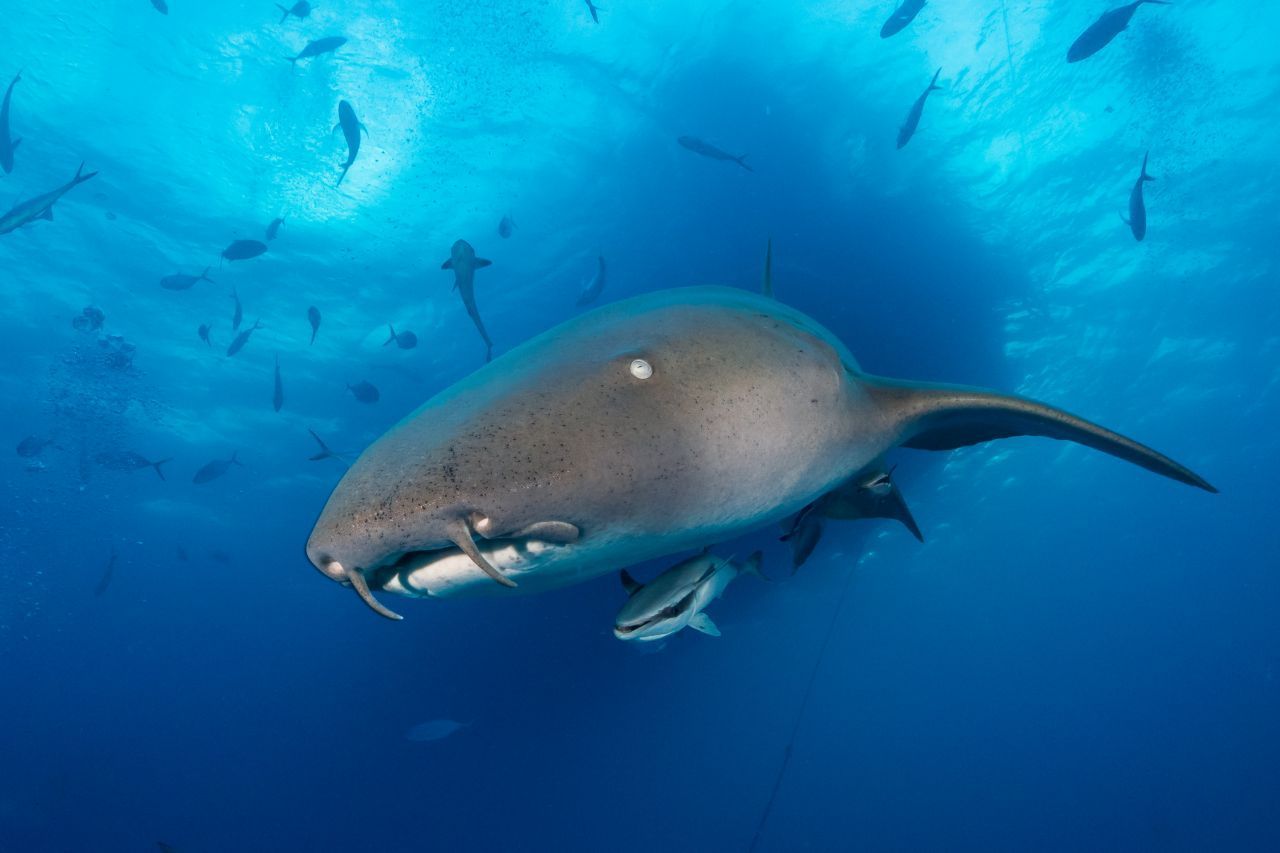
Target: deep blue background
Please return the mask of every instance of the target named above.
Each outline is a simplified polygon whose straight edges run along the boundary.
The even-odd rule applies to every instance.
[[[1140,9],[1130,30],[1090,61],[1068,67],[1065,47],[1105,7],[1054,0],[930,4],[908,31],[886,42],[876,36],[892,3],[608,4],[596,26],[581,3],[323,3],[308,21],[280,24],[270,5],[118,2],[15,5],[0,32],[0,82],[22,67],[11,122],[22,143],[0,199],[24,199],[65,181],[82,159],[102,173],[58,203],[56,219],[0,238],[0,436],[52,435],[39,469],[10,453],[0,469],[0,850],[268,850],[744,850],[752,841],[817,666],[760,850],[1276,849],[1280,774],[1280,534],[1274,521],[1280,352],[1277,268],[1277,9],[1208,0]],[[542,597],[393,604],[407,620],[388,624],[306,564],[301,547],[342,466],[308,462],[311,426],[336,449],[358,450],[432,394],[477,367],[484,351],[439,265],[458,236],[495,262],[476,276],[480,307],[500,353],[566,318],[598,252],[610,261],[606,300],[687,283],[759,286],[765,237],[772,236],[777,296],[827,323],[873,373],[997,386],[1045,398],[1151,443],[1201,472],[1223,491],[1213,498],[1080,448],[1027,438],[943,455],[901,451],[897,476],[928,539],[923,547],[894,525],[833,525],[813,561],[786,583],[739,582],[712,608],[722,639],[685,632],[651,655],[615,641],[609,628],[624,595],[611,577]],[[267,256],[209,273],[218,283],[172,294],[158,278],[215,263],[222,246],[288,214]],[[103,369],[97,340],[69,323],[90,302],[138,349],[132,372]],[[1116,216],[1150,147],[1150,236],[1137,245]],[[336,190],[342,143],[328,132],[345,97],[370,129],[359,160]],[[171,457],[167,480],[80,463],[98,450]],[[896,125],[938,65],[944,74],[914,141],[895,151]],[[263,327],[236,358],[225,359],[233,285]],[[687,133],[748,156],[755,173],[694,156],[673,142]],[[472,723],[445,741],[413,744],[405,731],[433,717]],[[236,449],[246,466],[205,487],[190,483],[195,469]],[[352,39],[338,54],[288,66],[309,38],[341,33]],[[765,530],[730,550],[767,546],[766,569],[785,577],[787,555]],[[386,321],[418,333],[418,350],[382,349]],[[376,407],[357,405],[343,387],[365,377],[384,392]],[[285,381],[285,410],[269,407],[275,353]],[[120,555],[111,587],[93,595],[112,546]],[[304,314],[311,303],[326,316],[314,348]],[[507,212],[520,226],[507,242],[494,229]],[[213,324],[212,350],[194,331]]]

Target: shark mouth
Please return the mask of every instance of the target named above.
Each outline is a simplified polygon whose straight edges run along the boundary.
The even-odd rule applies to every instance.
[[[440,597],[475,585],[478,570],[505,588],[514,588],[518,585],[509,575],[527,573],[536,568],[545,552],[576,542],[581,532],[576,525],[558,521],[539,522],[498,537],[486,516],[476,513],[469,519],[457,519],[446,526],[446,534],[454,546],[393,553],[369,569],[343,567],[337,560],[329,563],[375,613],[396,621],[403,618],[379,603],[372,595],[371,588],[413,597]],[[474,537],[473,531],[482,537],[478,543]]]

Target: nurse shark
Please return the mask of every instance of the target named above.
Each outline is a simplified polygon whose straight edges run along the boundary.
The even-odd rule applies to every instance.
[[[725,287],[699,287],[665,290],[603,306],[535,337],[437,395],[367,448],[330,494],[305,547],[310,562],[330,579],[351,587],[381,616],[400,618],[373,597],[371,589],[418,597],[525,594],[575,584],[638,562],[707,546],[780,521],[871,467],[892,447],[945,450],[1017,435],[1045,436],[1084,444],[1175,480],[1209,491],[1217,490],[1186,467],[1124,436],[1042,403],[974,388],[901,381],[865,374],[843,344],[814,320],[770,298]]]

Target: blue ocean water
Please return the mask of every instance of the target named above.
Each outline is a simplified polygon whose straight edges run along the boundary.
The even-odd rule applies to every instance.
[[[0,236],[0,436],[35,453],[5,452],[0,471],[0,851],[38,851],[479,850],[1272,850],[1280,848],[1280,559],[1273,492],[1280,460],[1279,178],[1280,6],[1210,0],[1148,5],[1097,55],[1068,64],[1067,47],[1115,1],[990,0],[928,4],[901,33],[881,39],[893,2],[606,2],[596,15],[583,2],[329,2],[285,21],[268,2],[30,2],[0,12],[0,86],[17,74],[8,117],[14,169],[0,176],[0,210],[66,184],[82,162],[97,175],[56,202],[56,214]],[[352,457],[425,400],[484,364],[484,346],[441,264],[461,237],[493,265],[476,273],[476,298],[497,355],[581,312],[574,301],[602,255],[609,264],[602,304],[672,286],[713,283],[758,290],[769,238],[776,297],[825,323],[872,373],[1001,388],[1058,404],[1167,452],[1222,490],[1209,496],[1077,445],[1025,437],[943,453],[897,450],[890,459],[926,542],[887,521],[835,523],[796,575],[774,528],[722,547],[740,557],[761,546],[773,584],[740,579],[709,610],[724,636],[682,631],[656,650],[618,642],[611,628],[626,595],[613,575],[539,596],[416,601],[378,594],[407,618],[386,622],[309,565],[302,548],[345,463],[319,459],[308,429]],[[1148,233],[1138,242],[1122,219],[1146,151]],[[348,144],[333,129],[345,99],[368,130],[340,186]],[[228,263],[219,252],[285,218],[262,256]],[[898,127],[939,67],[915,137],[898,150]],[[751,171],[677,145],[688,134],[744,159]],[[253,337],[229,358],[235,292]],[[333,52],[285,62],[328,35],[348,39]],[[195,472],[234,453],[240,463],[206,484]],[[210,280],[172,291],[160,279],[206,269]],[[384,346],[389,325],[416,333],[417,347]],[[362,405],[346,387],[367,380],[381,393]],[[647,580],[676,558],[631,568]],[[277,357],[284,403],[272,407]],[[309,306],[323,316],[312,345]]]

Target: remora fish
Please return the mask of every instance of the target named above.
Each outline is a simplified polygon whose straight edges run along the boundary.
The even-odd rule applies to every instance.
[[[1142,241],[1146,235],[1147,227],[1147,218],[1143,193],[1143,183],[1156,180],[1147,173],[1147,167],[1149,151],[1144,156],[1140,174],[1133,187],[1129,199],[1129,218],[1124,220],[1130,228],[1135,240]]]
[[[606,264],[603,256],[598,256],[598,268],[596,274],[585,286],[579,294],[576,302],[577,306],[587,306],[595,302],[601,294],[605,286],[606,280]]]
[[[283,5],[275,4],[283,13],[279,23],[283,24],[291,15],[301,19],[307,18],[312,10],[311,4],[305,0],[299,0],[291,7],[287,8]]]
[[[491,265],[491,261],[476,257],[474,250],[465,240],[458,239],[451,248],[451,257],[442,264],[441,269],[454,271],[455,277],[454,288],[458,290],[467,312],[486,345],[486,362],[491,361],[493,344],[488,335],[476,306],[474,290],[474,276],[475,270]]]
[[[205,484],[221,477],[227,473],[232,466],[243,466],[237,457],[239,451],[234,451],[228,460],[213,460],[200,468],[193,477],[193,484]]]
[[[720,636],[720,631],[704,610],[739,574],[748,573],[764,579],[760,571],[762,555],[758,550],[739,566],[705,552],[682,562],[665,571],[647,585],[640,585],[624,568],[620,580],[630,597],[616,617],[614,633],[618,639],[626,641],[656,641],[675,634],[686,626],[711,636]]]
[[[6,174],[11,173],[14,165],[14,153],[22,140],[21,138],[11,138],[10,123],[10,114],[11,98],[14,86],[22,80],[20,71],[11,81],[6,91],[3,101],[0,105],[0,166]]]
[[[794,520],[788,533],[780,539],[791,542],[793,553],[793,571],[805,562],[821,538],[823,519],[853,520],[875,518],[893,519],[902,522],[917,540],[923,542],[923,536],[900,490],[892,478],[892,470],[878,465],[871,468],[870,472],[851,479],[804,508]]]
[[[104,451],[95,455],[94,461],[101,466],[110,470],[131,471],[146,468],[153,468],[162,481],[166,479],[161,467],[172,459],[168,458],[153,462],[133,451]]]
[[[229,357],[235,356],[247,343],[252,333],[261,327],[260,321],[255,320],[254,325],[240,332],[233,340],[228,347],[226,354]]]
[[[321,323],[321,315],[318,309],[314,306],[309,306],[307,313],[308,321],[311,328],[310,344],[313,345],[319,328]]]
[[[273,398],[272,402],[274,411],[279,412],[282,407],[284,399],[278,354],[275,357],[274,382]]]
[[[417,597],[506,593],[516,582],[524,593],[576,584],[616,568],[723,541],[780,521],[872,466],[895,446],[942,451],[1014,435],[1040,435],[1083,443],[1165,476],[1213,492],[1213,487],[1189,469],[1137,442],[1045,404],[979,389],[900,381],[864,374],[845,346],[817,322],[776,300],[723,287],[664,290],[598,307],[528,341],[431,399],[366,449],[331,494],[307,542],[308,559],[329,578],[351,586],[377,613],[397,618],[370,595],[370,587]]]
[[[1126,29],[1137,8],[1145,3],[1152,3],[1160,5],[1172,5],[1164,0],[1136,0],[1138,1],[1105,12],[1078,37],[1069,48],[1067,55],[1067,63],[1074,63],[1087,58],[1098,52],[1113,40],[1118,34]]]
[[[234,301],[232,324],[233,331],[238,331],[243,319],[242,303],[239,299],[237,290],[233,287],[232,294],[229,295]]]
[[[296,66],[296,62],[302,59],[313,58],[336,50],[347,42],[345,37],[333,36],[310,41],[297,56],[285,58]]]
[[[928,96],[933,91],[941,89],[936,84],[941,69],[939,68],[929,85],[913,104],[898,134],[897,141],[897,148],[902,149],[910,140],[916,131],[921,118],[923,109]]]
[[[176,291],[189,289],[196,283],[200,281],[205,281],[213,283],[212,279],[208,277],[209,267],[206,267],[202,273],[197,276],[181,273],[177,273],[164,277],[160,279],[160,287]]]
[[[744,161],[747,155],[735,156],[697,138],[688,135],[677,138],[678,144],[687,149],[708,158],[736,163],[748,171],[755,171]]]
[[[40,219],[53,221],[53,205],[64,195],[73,188],[97,175],[97,171],[83,174],[83,162],[71,181],[54,190],[19,203],[6,213],[0,216],[0,235],[6,234]]]
[[[891,37],[906,28],[926,4],[926,0],[903,0],[900,6],[896,9],[882,27],[879,35],[882,39]]]
[[[337,183],[339,187],[348,171],[355,161],[361,144],[361,130],[367,135],[367,129],[357,118],[351,105],[345,100],[341,100],[338,107],[339,122],[334,126],[334,131],[341,129],[348,147],[348,156],[346,161],[342,166],[342,173]]]

